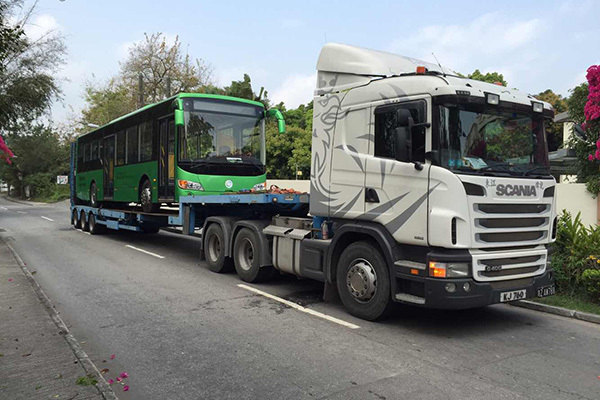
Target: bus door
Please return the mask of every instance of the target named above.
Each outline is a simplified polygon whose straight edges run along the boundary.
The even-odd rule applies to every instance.
[[[172,117],[159,120],[159,134],[160,138],[159,142],[159,197],[164,201],[174,200],[175,190],[175,126],[173,117]]]
[[[112,199],[114,194],[114,177],[115,155],[115,135],[111,135],[103,138],[103,156],[102,160],[103,168],[103,177],[104,199]]]

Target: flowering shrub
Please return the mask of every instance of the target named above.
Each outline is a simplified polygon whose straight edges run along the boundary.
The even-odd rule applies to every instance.
[[[5,163],[12,164],[11,158],[15,157],[14,156],[12,152],[8,147],[5,142],[1,135],[0,138],[0,159],[4,159]]]

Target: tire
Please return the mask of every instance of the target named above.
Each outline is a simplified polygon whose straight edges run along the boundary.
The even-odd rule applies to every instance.
[[[233,262],[232,262],[231,258],[225,256],[225,241],[223,229],[221,227],[218,223],[213,223],[207,228],[203,238],[204,242],[204,252],[209,270],[219,273],[228,272],[232,271]]]
[[[104,225],[102,225],[96,224],[96,220],[95,222],[96,217],[91,211],[88,215],[88,222],[89,230],[90,234],[94,235],[102,233],[104,228]]]
[[[159,232],[160,228],[158,227],[142,227],[142,232],[145,234],[155,234]]]
[[[269,266],[260,267],[260,242],[256,233],[252,230],[248,228],[242,228],[236,236],[233,249],[233,258],[236,272],[243,281],[251,283],[260,282],[272,277],[274,269]]]
[[[72,213],[72,217],[71,217],[74,222],[73,223],[74,228],[79,229],[81,229],[82,225],[81,224],[81,219],[79,218],[79,214],[76,208],[74,208]]]
[[[140,192],[139,197],[140,195],[140,204],[144,212],[149,213],[159,211],[160,205],[152,202],[152,189],[150,181],[146,179],[141,186]]]
[[[90,187],[90,202],[89,202],[91,207],[98,207],[97,193],[97,189],[95,181],[94,183],[93,181]]]
[[[80,217],[81,227],[82,231],[88,232],[89,230],[89,220],[86,220],[86,216],[84,211],[82,210],[80,213]]]
[[[336,275],[338,292],[341,300],[347,311],[353,316],[370,321],[383,318],[388,315],[394,305],[391,299],[391,285],[388,267],[382,254],[376,246],[367,242],[356,242],[347,247],[343,252],[338,262]]]

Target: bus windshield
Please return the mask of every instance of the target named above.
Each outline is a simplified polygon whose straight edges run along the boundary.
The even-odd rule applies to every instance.
[[[264,109],[256,105],[201,99],[185,99],[185,127],[179,141],[179,166],[187,171],[200,174],[223,175],[261,175],[265,172],[264,147]]]
[[[457,172],[470,173],[494,173],[504,175],[524,176],[531,175],[548,175],[548,156],[544,130],[543,116],[532,113],[518,112],[497,107],[471,104],[442,104],[437,107],[437,119],[436,124],[438,133],[438,159],[441,166]]]

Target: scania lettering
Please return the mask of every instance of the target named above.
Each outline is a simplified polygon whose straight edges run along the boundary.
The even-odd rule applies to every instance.
[[[150,231],[179,225],[182,233],[201,235],[200,248],[209,269],[218,273],[234,268],[241,279],[251,283],[270,278],[276,271],[323,282],[326,297],[335,290],[350,314],[372,321],[386,315],[395,302],[430,308],[464,309],[554,294],[554,281],[547,248],[556,238],[555,180],[548,171],[548,156],[544,123],[554,115],[551,106],[517,90],[464,78],[446,68],[407,57],[340,44],[326,44],[317,62],[311,158],[310,194],[282,194],[262,191],[264,150],[262,130],[255,130],[269,116],[276,116],[275,110],[263,111],[259,105],[242,106],[239,99],[208,103],[191,95],[181,95],[176,103],[168,147],[161,147],[161,140],[147,144],[159,154],[166,148],[174,150],[165,160],[178,167],[158,175],[179,182],[169,198],[151,196],[153,203],[164,206],[160,213],[144,213],[135,208],[123,210],[72,203],[73,224],[93,232],[99,227]],[[85,171],[75,170],[78,199],[88,201],[89,179],[79,182]],[[110,142],[99,150],[105,166],[116,160]],[[220,127],[207,145],[203,129],[206,123]],[[126,201],[135,201],[135,180]],[[166,211],[164,201],[176,205],[176,211]],[[239,188],[255,188],[252,193],[239,192]],[[219,148],[225,139],[230,150]]]

